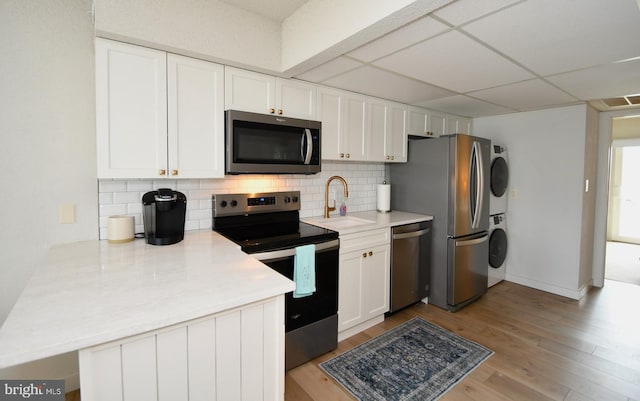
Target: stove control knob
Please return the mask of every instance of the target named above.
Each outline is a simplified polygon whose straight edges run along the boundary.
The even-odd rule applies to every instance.
[[[292,199],[293,203],[297,203],[299,199],[298,196],[293,196]]]
[[[238,203],[236,200],[232,200],[231,202],[231,206],[234,207],[235,207],[239,204]]]
[[[223,201],[225,200],[221,201],[220,206],[222,207],[226,207],[227,205],[227,201]]]
[[[284,199],[284,203],[288,204],[289,203],[291,202],[291,198],[288,196],[287,195]]]

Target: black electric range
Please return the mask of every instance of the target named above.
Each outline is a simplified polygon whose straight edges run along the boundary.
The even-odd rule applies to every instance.
[[[246,194],[224,194],[214,195],[212,199],[213,215],[213,230],[221,234],[241,246],[242,251],[250,254],[276,250],[292,248],[303,245],[324,243],[330,240],[338,239],[338,232],[316,226],[299,221],[300,195],[298,190],[288,192],[278,192]]]
[[[304,245],[315,244],[314,268],[316,290],[311,294],[294,296],[293,292],[285,294],[285,369],[289,370],[337,347],[338,303],[339,233],[334,231],[307,224],[299,221],[300,195],[298,191],[284,192],[256,193],[248,194],[221,194],[212,196],[213,220],[213,230],[221,234],[239,245],[244,252],[252,255],[277,272],[294,281],[294,273],[296,262],[296,248]]]

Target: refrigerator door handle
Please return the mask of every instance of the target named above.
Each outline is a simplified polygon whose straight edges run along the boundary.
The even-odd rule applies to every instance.
[[[489,238],[488,234],[486,234],[482,236],[483,237],[467,240],[456,240],[455,242],[455,246],[458,247],[465,246],[469,246],[479,244],[487,241]]]
[[[475,140],[474,144],[476,148],[475,157],[476,155],[476,164],[478,180],[477,181],[478,186],[477,189],[477,196],[476,205],[477,209],[475,214],[476,218],[476,223],[475,228],[479,227],[481,223],[482,215],[484,194],[485,186],[484,167],[482,162],[483,158],[481,144]]]
[[[483,183],[484,178],[483,175],[481,161],[482,159],[480,154],[481,150],[479,142],[474,141],[472,146],[471,157],[471,161],[470,165],[472,170],[470,173],[474,178],[473,183],[475,184],[475,188],[471,188],[474,192],[475,199],[471,200],[472,206],[472,212],[471,227],[474,229],[479,227],[482,207],[483,189],[484,184]]]

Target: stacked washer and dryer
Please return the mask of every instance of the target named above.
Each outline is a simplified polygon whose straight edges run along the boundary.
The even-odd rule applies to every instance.
[[[490,195],[490,212],[489,245],[488,287],[490,287],[505,279],[507,248],[508,243],[507,238],[506,220],[507,204],[507,191],[509,171],[506,147],[492,143],[491,154]]]

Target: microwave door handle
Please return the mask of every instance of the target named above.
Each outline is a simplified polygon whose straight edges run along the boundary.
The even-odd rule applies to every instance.
[[[304,142],[305,137],[306,139],[307,144],[306,149],[306,155],[304,158],[304,162],[305,166],[310,164],[313,151],[313,146],[312,137],[310,129],[305,129],[305,133],[303,137],[302,136],[301,147],[302,149]]]

